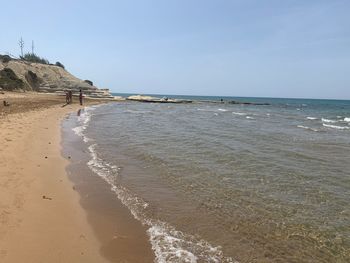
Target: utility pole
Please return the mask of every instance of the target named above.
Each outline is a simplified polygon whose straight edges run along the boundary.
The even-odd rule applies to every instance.
[[[34,41],[32,39],[32,54],[34,54]]]
[[[19,45],[21,49],[21,55],[23,58],[23,52],[24,42],[22,38],[22,36],[19,41]]]

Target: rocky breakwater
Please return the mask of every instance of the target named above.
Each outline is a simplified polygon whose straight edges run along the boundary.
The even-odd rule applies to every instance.
[[[108,89],[97,89],[90,80],[82,80],[72,75],[62,67],[56,65],[36,63],[29,62],[24,60],[14,59],[7,56],[0,56],[0,86],[3,90],[18,91],[34,91],[48,93],[52,93],[60,95],[64,95],[67,90],[71,90],[74,95],[78,95],[80,88],[85,96],[92,98],[113,98]]]
[[[226,104],[230,104],[247,105],[251,105],[260,106],[271,105],[268,103],[246,102],[245,102],[229,100],[228,101],[220,100],[196,100],[180,99],[176,99],[165,97],[159,98],[161,97],[156,97],[144,95],[133,95],[128,97],[127,96],[126,100],[142,102],[151,103],[176,103],[180,104],[189,103],[205,103]]]
[[[165,97],[162,98],[149,96],[141,95],[134,95],[127,97],[126,100],[136,101],[140,102],[153,103],[192,103],[192,100],[174,99],[169,98]]]

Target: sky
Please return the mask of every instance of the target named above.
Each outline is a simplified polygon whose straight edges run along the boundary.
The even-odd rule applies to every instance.
[[[24,1],[13,0],[1,2],[2,27],[0,37],[0,54],[8,53],[18,56],[20,52],[18,41],[22,36],[25,43],[25,51],[31,51],[31,41],[34,41],[35,53],[54,63],[58,61],[64,64],[67,70],[79,78],[92,80],[96,86],[120,93],[237,96],[302,98],[321,98],[350,99],[350,1],[346,0],[195,0],[135,0],[115,1],[63,0],[58,1],[38,0]]]

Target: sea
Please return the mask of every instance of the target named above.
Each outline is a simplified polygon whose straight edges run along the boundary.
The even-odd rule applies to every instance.
[[[90,160],[86,164],[96,176],[103,178],[115,195],[147,229],[147,234],[157,262],[350,262],[350,100],[338,100],[179,96],[161,95],[171,98],[189,99],[195,102],[187,104],[145,103],[129,101],[110,103],[85,108],[77,118],[74,132],[79,135],[90,156]],[[265,103],[270,105],[250,105],[230,104],[229,101]]]

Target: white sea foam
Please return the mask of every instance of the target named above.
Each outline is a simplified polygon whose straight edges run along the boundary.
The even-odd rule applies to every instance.
[[[316,132],[320,131],[319,130],[305,126],[301,125],[296,126],[299,128],[300,128],[312,131]]]
[[[311,120],[317,120],[319,118],[313,117],[306,117],[306,119]]]
[[[232,112],[232,114],[242,116],[248,115],[246,113],[238,112]]]
[[[80,110],[80,114],[78,117],[78,123],[81,125],[72,129],[78,136],[82,137],[84,142],[89,142],[90,140],[83,132],[85,131],[88,126],[89,121],[90,123],[92,113],[91,112],[99,106],[90,106],[92,107],[87,107],[83,109],[85,110]]]
[[[196,239],[195,237],[185,234],[166,223],[161,221],[148,218],[145,215],[145,210],[148,206],[148,203],[134,194],[126,188],[115,181],[118,173],[118,168],[106,162],[99,158],[96,152],[97,144],[93,144],[88,147],[92,159],[87,163],[90,169],[105,180],[110,185],[112,190],[126,207],[130,210],[134,217],[149,228],[147,232],[150,238],[151,244],[156,256],[156,261],[160,263],[173,262],[219,262],[236,262],[231,258],[224,257],[220,247],[214,247],[205,241]]]
[[[146,210],[149,204],[126,188],[117,182],[119,168],[99,158],[98,154],[96,150],[98,144],[91,144],[88,148],[91,158],[87,164],[90,169],[96,174],[105,180],[111,186],[111,190],[115,193],[119,200],[131,211],[132,215],[144,225],[149,227],[147,233],[149,236],[151,245],[156,257],[156,262],[160,263],[173,262],[187,262],[191,263],[202,262],[225,262],[232,263],[236,261],[229,257],[224,257],[223,253],[220,247],[212,247],[209,243],[177,230],[172,226],[162,221],[149,218],[145,215]],[[83,138],[85,142],[91,141],[84,139],[88,139],[84,133],[88,124],[91,119],[91,111],[95,108],[91,108],[79,117],[79,121],[82,125],[73,129],[77,134]]]
[[[211,109],[197,108],[198,111],[210,112],[214,112],[217,110]]]
[[[336,120],[332,120],[324,118],[320,119],[323,121],[321,122],[328,123],[336,123],[337,121]]]
[[[219,107],[218,111],[227,112],[229,110],[220,108]]]
[[[345,117],[344,120],[346,122],[350,122],[350,117]]]
[[[250,116],[246,116],[246,119],[254,119],[254,118]]]
[[[327,124],[323,124],[324,127],[336,129],[342,130],[346,130],[350,129],[350,127],[339,126]]]
[[[126,113],[139,114],[144,114],[151,113],[151,111],[147,111],[133,110],[127,110],[123,111]]]
[[[75,133],[77,135],[81,137],[85,136],[83,134],[84,127],[83,126],[79,126],[77,127],[76,127],[72,129]]]

